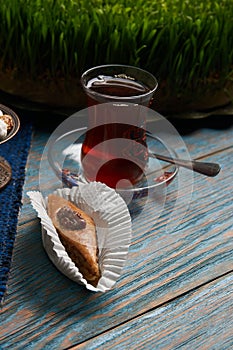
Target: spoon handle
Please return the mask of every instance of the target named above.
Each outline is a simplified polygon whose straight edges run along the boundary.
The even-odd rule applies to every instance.
[[[219,171],[220,173],[221,168],[219,164],[215,163],[211,163],[195,161],[192,161],[193,172],[194,171],[203,174],[207,176],[213,177],[217,175],[218,175]]]
[[[213,163],[202,162],[193,160],[191,161],[187,160],[183,160],[175,158],[171,158],[166,156],[159,155],[154,153],[149,153],[149,156],[164,161],[183,167],[187,168],[194,171],[207,176],[213,177],[217,175],[220,171],[221,168],[220,168],[219,164]]]

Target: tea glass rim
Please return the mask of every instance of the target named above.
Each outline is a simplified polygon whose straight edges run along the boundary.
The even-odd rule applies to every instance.
[[[83,72],[81,76],[81,84],[83,88],[87,94],[91,94],[92,96],[96,96],[101,98],[105,98],[110,100],[119,101],[127,101],[129,102],[135,99],[142,98],[147,97],[145,96],[153,95],[156,90],[158,86],[158,81],[153,74],[146,70],[135,66],[120,64],[106,64],[104,65],[100,65],[92,67]],[[86,86],[85,79],[90,72],[99,69],[107,68],[111,68],[112,67],[122,67],[132,69],[134,69],[143,73],[145,73],[149,76],[154,80],[154,88],[146,92],[139,95],[127,96],[123,96],[109,95],[101,93],[91,90]]]

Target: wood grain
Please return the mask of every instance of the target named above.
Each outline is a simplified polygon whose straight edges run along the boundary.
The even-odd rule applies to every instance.
[[[24,203],[19,220],[19,224],[8,291],[1,313],[0,333],[2,349],[63,349],[79,344],[95,346],[85,341],[99,336],[103,333],[109,334],[110,343],[114,344],[114,330],[109,332],[114,327],[123,327],[115,330],[120,337],[119,344],[127,341],[129,330],[141,347],[151,349],[149,341],[152,332],[156,332],[161,317],[161,324],[165,325],[164,303],[167,303],[168,311],[179,320],[174,337],[179,342],[179,328],[186,327],[188,334],[193,324],[202,324],[197,310],[192,314],[191,301],[193,291],[186,300],[178,297],[201,286],[199,295],[203,297],[203,304],[199,303],[201,310],[207,302],[211,304],[211,300],[222,309],[222,299],[225,300],[224,285],[228,294],[232,286],[232,279],[223,279],[216,286],[216,293],[208,300],[208,294],[212,290],[208,283],[232,270],[233,262],[232,248],[233,228],[233,203],[232,146],[233,129],[229,129],[224,134],[220,131],[199,131],[185,137],[185,142],[195,157],[200,157],[211,143],[204,161],[216,161],[222,165],[222,170],[218,177],[212,179],[195,174],[188,208],[184,205],[189,189],[189,170],[184,172],[178,183],[174,182],[160,193],[154,201],[138,201],[132,210],[133,226],[133,238],[128,260],[122,275],[114,289],[105,294],[91,293],[60,274],[48,259],[42,247],[40,225],[26,195],[27,190],[38,189],[38,166],[48,134],[39,132],[35,134],[27,169],[27,176],[24,191]],[[166,344],[166,337],[173,339],[172,332],[159,328],[158,338],[153,340],[154,344]],[[56,185],[49,170],[45,168],[42,183],[45,189]],[[185,304],[180,319],[175,313],[174,297],[178,299],[178,305]],[[218,315],[216,307],[216,312],[210,313],[206,310],[205,322],[214,322],[214,314]],[[138,324],[144,327],[137,340],[133,329]],[[99,341],[104,350],[104,335]],[[193,340],[186,333],[187,340],[191,345]],[[218,137],[219,141],[213,145],[212,140]],[[227,333],[230,328],[224,323]],[[229,345],[232,339],[226,336]],[[177,212],[182,220],[177,220]],[[172,328],[174,322],[167,325]],[[182,191],[178,188],[182,183]],[[145,343],[141,340],[145,335]],[[183,347],[187,345],[184,339]],[[198,339],[204,338],[203,334]]]
[[[72,347],[73,350],[89,349],[87,350],[102,349],[106,350],[111,349],[117,350],[124,349],[154,349],[158,350],[181,349],[230,349],[233,347],[232,328],[228,326],[233,324],[233,300],[232,296],[233,284],[233,274],[231,273],[204,286],[188,293],[146,313],[117,327],[82,344]]]

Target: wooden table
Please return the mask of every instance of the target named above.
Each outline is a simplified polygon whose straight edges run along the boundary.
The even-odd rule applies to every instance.
[[[90,292],[62,275],[51,263],[42,246],[40,224],[26,194],[30,190],[38,190],[38,167],[43,149],[52,129],[37,125],[33,138],[27,168],[23,199],[23,206],[19,217],[18,230],[7,294],[2,308],[0,325],[1,349],[137,349],[233,349],[233,343],[233,157],[233,132],[232,115],[225,118],[218,116],[217,126],[214,120],[179,122],[179,126],[185,124],[187,129],[182,135],[192,157],[206,161],[212,161],[220,163],[222,170],[217,177],[211,179],[195,173],[191,202],[188,210],[179,225],[174,230],[166,231],[167,220],[176,220],[172,215],[175,192],[175,182],[168,187],[167,200],[164,210],[158,219],[154,220],[153,210],[133,217],[133,237],[127,262],[121,276],[112,290],[103,294]]]

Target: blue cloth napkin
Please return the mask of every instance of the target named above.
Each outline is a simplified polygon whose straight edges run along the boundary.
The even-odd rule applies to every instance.
[[[12,178],[8,185],[0,191],[0,304],[2,301],[7,287],[7,283],[10,270],[14,243],[17,231],[18,215],[21,204],[22,196],[22,192],[25,176],[25,168],[31,140],[32,126],[30,122],[21,123],[20,131],[10,140],[0,146],[0,156],[4,157],[12,167]]]

